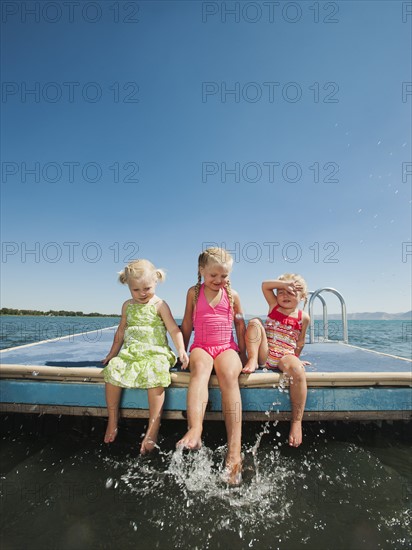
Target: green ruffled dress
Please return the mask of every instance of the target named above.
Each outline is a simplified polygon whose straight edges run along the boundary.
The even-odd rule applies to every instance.
[[[103,370],[105,382],[125,388],[142,388],[167,387],[172,383],[169,370],[176,362],[176,356],[170,348],[168,344],[166,327],[157,312],[155,304],[142,304],[132,303],[127,306],[126,312],[127,326],[125,333],[123,346],[117,357],[111,359],[107,366]]]

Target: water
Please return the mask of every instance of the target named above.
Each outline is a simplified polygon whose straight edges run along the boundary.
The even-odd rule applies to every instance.
[[[73,317],[63,316],[59,317],[37,316],[0,316],[0,349],[18,346],[40,341],[65,337],[113,326],[119,324],[119,317]]]
[[[400,320],[348,320],[348,339],[350,344],[411,359],[412,353],[412,321]],[[335,321],[329,321],[329,339],[342,339],[342,335],[341,322]],[[315,338],[323,335],[323,322],[315,321]]]
[[[138,439],[145,426],[141,421],[123,421],[116,444],[109,448],[101,443],[104,427],[103,419],[81,419],[12,415],[2,418],[2,512],[1,517],[2,549],[30,547],[36,549],[154,548],[203,549],[226,548],[243,549],[389,549],[410,547],[410,516],[408,510],[411,488],[410,458],[406,426],[396,423],[392,425],[312,423],[305,428],[305,443],[300,449],[291,449],[285,444],[287,424],[269,425],[258,446],[253,445],[262,431],[261,423],[247,424],[244,429],[244,482],[239,488],[229,489],[222,481],[222,467],[225,451],[223,426],[219,423],[207,423],[202,451],[191,454],[173,450],[176,439],[186,428],[182,422],[163,422],[160,444],[161,452],[147,458],[138,457]]]
[[[304,444],[296,450],[287,446],[288,423],[245,423],[243,428],[244,482],[239,488],[229,489],[221,478],[226,448],[224,425],[218,421],[205,423],[204,448],[192,454],[175,450],[175,443],[185,432],[185,422],[163,421],[158,451],[153,456],[141,458],[138,453],[140,439],[145,429],[145,420],[121,420],[117,441],[109,447],[102,443],[106,419],[3,414],[0,418],[1,515],[0,520],[2,550],[27,548],[64,550],[160,548],[199,549],[309,549],[326,550],[411,548],[410,523],[410,500],[412,492],[412,475],[410,445],[410,425],[401,422],[365,423],[324,422],[304,424]],[[410,353],[410,326],[401,321],[349,321],[350,343],[408,357]],[[64,326],[67,334],[78,326],[81,331],[115,325],[118,319],[96,318],[8,318],[8,331],[3,331],[3,344],[24,345],[31,338],[42,341],[47,323],[53,323],[53,338]]]

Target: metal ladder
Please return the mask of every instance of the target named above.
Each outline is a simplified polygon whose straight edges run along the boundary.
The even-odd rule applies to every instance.
[[[317,297],[321,301],[323,308],[323,342],[335,342],[339,341],[344,343],[348,343],[348,337],[347,316],[346,305],[343,297],[335,288],[325,287],[309,293],[311,295],[309,301],[308,307],[309,315],[311,320],[310,325],[309,343],[315,343],[315,322],[313,310],[314,301]],[[329,340],[328,333],[328,323],[327,306],[325,301],[321,294],[325,292],[329,292],[337,296],[341,304],[342,324],[343,340]]]

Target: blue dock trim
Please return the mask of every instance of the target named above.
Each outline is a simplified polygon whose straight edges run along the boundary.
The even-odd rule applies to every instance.
[[[406,420],[411,419],[412,403],[412,394],[410,388],[366,387],[320,387],[308,389],[308,395],[305,409],[306,419],[316,420],[317,416],[334,418],[335,413],[347,413],[362,412],[362,416],[374,418],[398,418]],[[106,416],[106,407],[103,384],[95,383],[67,383],[40,381],[13,380],[3,380],[1,384],[0,400],[2,404],[0,410],[20,410],[16,407],[7,407],[8,404],[43,405],[56,408],[56,413],[61,407],[66,409],[65,414],[76,414],[75,408],[92,409],[99,411],[98,415]],[[233,413],[237,415],[242,407],[243,413],[257,413],[263,420],[268,410],[272,419],[277,413],[290,413],[290,402],[289,393],[278,389],[265,389],[241,388],[242,405],[237,406]],[[147,413],[148,406],[146,390],[124,389],[120,406],[123,411],[138,410]],[[185,411],[187,388],[166,388],[165,411]],[[208,412],[220,412],[222,407],[220,390],[212,388],[209,392]],[[28,412],[27,407],[23,407],[20,412]]]
[[[36,404],[42,404],[89,407],[106,407],[104,384],[92,383],[83,383],[37,382],[9,380],[3,380],[0,394],[1,402]],[[402,411],[412,407],[410,388],[364,387],[338,387],[334,388],[322,387],[320,388],[309,388],[305,410],[309,411],[362,410],[397,410],[399,404]],[[270,410],[290,411],[290,403],[289,392],[262,388],[257,389],[249,388],[241,388],[243,410],[264,412]],[[139,389],[126,389],[122,391],[121,408],[132,409],[148,409],[147,391]],[[165,409],[170,410],[185,410],[187,388],[166,388]],[[221,397],[220,390],[212,387],[209,391],[209,411],[221,411]]]

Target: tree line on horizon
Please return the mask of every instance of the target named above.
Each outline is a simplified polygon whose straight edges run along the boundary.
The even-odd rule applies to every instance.
[[[4,308],[0,308],[0,315],[21,315],[44,316],[59,316],[82,317],[118,317],[118,314],[103,314],[95,312],[89,313],[85,313],[81,311],[54,310],[44,311],[24,309]]]

